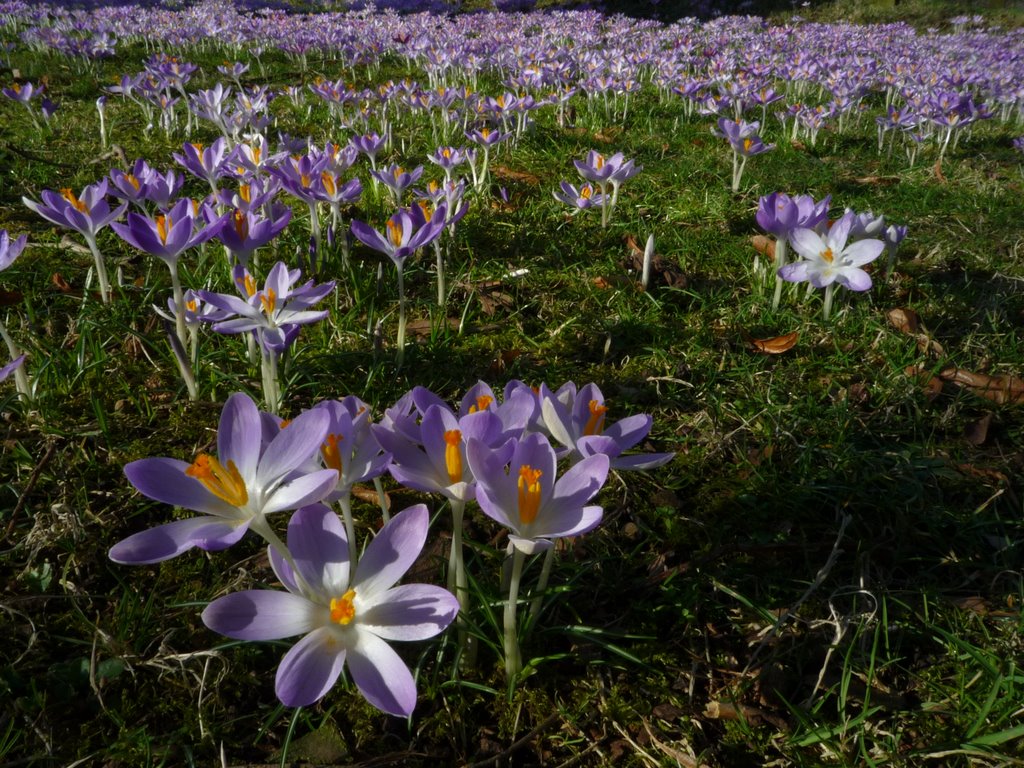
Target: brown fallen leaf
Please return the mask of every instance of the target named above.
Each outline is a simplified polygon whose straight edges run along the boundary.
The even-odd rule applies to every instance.
[[[491,166],[491,173],[500,181],[508,181],[524,183],[535,187],[541,183],[541,178],[534,174],[524,171],[517,171],[504,166]]]
[[[379,505],[380,501],[376,488],[373,488],[362,485],[354,485],[351,490],[352,495],[364,502],[375,505]],[[386,491],[384,494],[384,502],[387,509],[391,510],[391,500],[389,495]]]
[[[979,467],[969,464],[956,464],[956,469],[965,474],[982,479],[989,480],[994,480],[998,482],[1005,483],[1009,482],[1008,477],[1003,473],[995,470]]]
[[[21,302],[23,298],[23,294],[21,292],[13,290],[10,291],[6,290],[0,290],[0,306],[10,306],[15,305]]]
[[[885,313],[888,321],[895,329],[907,334],[913,335],[919,332],[921,326],[920,322],[920,318],[917,312],[911,309],[905,308],[892,308]]]
[[[670,287],[686,288],[688,281],[687,277],[675,263],[655,252],[651,260],[651,275],[650,286],[661,284]],[[644,257],[644,250],[633,235],[627,234],[625,240],[629,252],[623,268],[642,274]]]
[[[942,170],[942,159],[940,156],[937,160],[934,166],[934,172],[935,176],[938,180],[942,182],[946,182],[946,178]]]
[[[54,272],[51,277],[51,282],[57,290],[63,293],[68,294],[72,293],[73,290],[70,285],[60,273]]]
[[[992,413],[987,413],[981,418],[966,425],[964,429],[964,438],[973,445],[980,446],[986,442],[988,430],[992,420]]]
[[[755,339],[748,336],[749,343],[753,346],[754,350],[766,354],[781,354],[793,348],[798,340],[799,332],[791,332],[791,333],[771,338],[763,339]]]
[[[908,377],[916,378],[921,385],[929,402],[933,400],[942,393],[943,387],[943,381],[939,378],[930,374],[924,367],[916,365],[911,365],[906,368],[904,372]]]
[[[775,242],[773,239],[763,235],[756,235],[751,238],[751,242],[755,250],[769,259],[775,261]]]
[[[852,180],[857,184],[873,186],[891,186],[899,183],[901,179],[897,176],[885,176],[869,175]]]
[[[434,332],[435,324],[430,318],[424,318],[412,321],[407,324],[406,332],[420,338],[427,338]],[[444,320],[449,330],[458,331],[460,327],[460,318],[449,317]]]
[[[1008,374],[1001,374],[993,376],[986,374],[967,371],[951,365],[939,372],[938,376],[944,380],[952,382],[968,388],[974,393],[999,404],[1017,404],[1024,403],[1024,380]]]

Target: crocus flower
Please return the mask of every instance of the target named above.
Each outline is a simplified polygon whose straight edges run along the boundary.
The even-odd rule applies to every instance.
[[[20,395],[26,400],[32,400],[32,386],[27,373],[22,365],[25,358],[9,333],[4,323],[0,319],[0,337],[6,345],[12,360],[0,370],[0,381],[4,380],[13,372],[15,376],[16,387]],[[1,229],[0,234],[0,271],[7,269],[21,254],[27,242],[27,235],[21,235],[12,242],[6,229]]]
[[[105,263],[96,243],[97,232],[121,216],[129,205],[126,201],[112,211],[105,197],[108,187],[108,179],[103,179],[98,183],[85,187],[78,197],[67,187],[58,194],[46,189],[41,193],[42,203],[36,202],[26,197],[21,198],[24,204],[39,215],[55,224],[75,230],[84,237],[93,255],[99,283],[101,298],[104,303],[110,303],[110,292]]]
[[[590,183],[584,183],[578,188],[564,180],[560,184],[560,191],[556,191],[552,194],[556,200],[579,210],[587,210],[593,207],[604,205],[605,195],[596,191]]]
[[[571,382],[554,394],[542,383],[540,390],[541,411],[545,426],[554,439],[568,450],[567,454],[572,460],[597,454],[607,455],[611,461],[611,468],[619,470],[644,470],[660,466],[673,459],[674,453],[621,455],[646,438],[652,426],[652,416],[645,414],[635,414],[606,426],[606,418],[609,408],[598,386],[592,382],[577,390]]]
[[[246,394],[236,393],[227,400],[221,415],[217,439],[217,457],[201,452],[191,464],[174,458],[148,458],[132,462],[123,469],[130,483],[144,495],[154,500],[202,513],[202,516],[179,520],[134,534],[114,545],[108,556],[118,564],[146,564],[164,561],[195,547],[213,552],[238,542],[249,528],[270,541],[278,540],[266,520],[267,515],[317,502],[334,488],[337,473],[331,469],[299,473],[326,437],[329,415],[312,409],[299,415],[270,442],[263,444],[260,412]]]
[[[299,509],[288,522],[288,556],[272,547],[269,552],[273,568],[287,591],[250,590],[229,594],[214,601],[203,611],[203,622],[213,631],[241,640],[274,640],[302,634],[303,638],[286,653],[277,671],[275,687],[278,698],[287,706],[307,706],[321,699],[333,687],[346,663],[353,682],[372,705],[386,713],[407,718],[416,706],[416,687],[411,672],[388,642],[429,639],[444,630],[456,616],[459,604],[447,589],[422,584],[394,585],[419,556],[427,536],[429,516],[425,505],[412,506],[395,516],[369,544],[357,567],[349,566],[352,546],[338,517],[321,504]]]
[[[714,133],[727,139],[733,151],[733,167],[732,192],[738,191],[744,168],[748,158],[774,149],[775,145],[765,145],[758,134],[761,124],[757,121],[751,122],[741,121],[737,122],[723,117],[718,120],[718,130],[712,129]]]
[[[173,153],[173,159],[195,176],[206,181],[210,185],[213,195],[217,194],[217,179],[222,175],[228,150],[227,141],[222,135],[208,147],[198,143],[185,142],[182,147],[182,153]]]
[[[777,310],[781,299],[782,279],[778,275],[778,270],[787,263],[788,237],[797,228],[817,229],[827,222],[831,196],[827,195],[822,201],[816,203],[811,195],[799,195],[792,197],[784,193],[777,192],[760,198],[756,215],[757,222],[763,229],[776,237],[775,256],[776,283],[773,299],[772,310]]]
[[[256,250],[270,242],[282,232],[291,220],[292,210],[284,205],[272,204],[270,208],[271,218],[267,218],[253,209],[245,210],[237,208],[227,214],[219,221],[216,236],[237,261],[247,267],[249,259]]]
[[[418,166],[411,171],[407,171],[400,165],[395,164],[380,170],[371,170],[371,175],[379,181],[390,190],[394,198],[396,206],[401,206],[404,192],[418,180],[424,171],[423,166]]]
[[[778,274],[785,280],[792,282],[808,282],[816,288],[826,287],[824,314],[826,320],[830,313],[833,287],[835,282],[853,291],[864,291],[870,289],[872,282],[870,276],[861,268],[880,256],[885,246],[881,240],[863,239],[848,244],[850,232],[854,222],[854,212],[848,212],[833,224],[825,237],[810,229],[803,228],[795,229],[790,238],[791,245],[803,259],[781,268]]]
[[[22,253],[27,243],[27,235],[22,235],[12,241],[6,229],[0,229],[0,271],[7,269]]]
[[[12,360],[1,368],[0,369],[0,382],[4,381],[9,377],[11,373],[19,370],[25,359],[26,355],[22,354]]]

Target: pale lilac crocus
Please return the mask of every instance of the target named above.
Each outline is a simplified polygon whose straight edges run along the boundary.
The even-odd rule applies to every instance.
[[[19,349],[10,335],[4,323],[0,318],[0,336],[7,347],[12,361],[3,368],[3,375],[1,381],[13,372],[15,376],[16,389],[21,397],[27,401],[32,399],[32,388],[28,375],[22,366],[25,356]],[[6,229],[0,229],[0,271],[7,269],[22,254],[27,242],[27,235],[22,235],[12,241]]]
[[[854,291],[867,291],[872,285],[871,277],[861,268],[880,256],[885,246],[881,240],[863,239],[848,244],[849,236],[854,223],[854,213],[849,211],[832,225],[825,237],[810,229],[798,228],[791,235],[790,242],[802,260],[787,265],[779,270],[779,275],[785,280],[792,282],[807,282],[815,288],[825,288],[824,314],[826,320],[830,314],[834,287],[836,283]]]
[[[406,323],[406,303],[404,287],[404,263],[408,257],[441,235],[447,219],[447,205],[440,205],[428,219],[420,205],[414,205],[409,208],[401,208],[386,221],[386,236],[358,219],[351,222],[351,233],[365,245],[387,255],[396,266],[398,275],[399,307],[399,320],[396,357],[399,367],[404,358]]]
[[[609,456],[611,468],[618,470],[645,470],[660,466],[673,459],[674,453],[624,454],[648,436],[653,422],[649,414],[638,414],[607,424],[605,420],[610,409],[597,384],[590,383],[577,390],[571,382],[555,394],[542,383],[539,394],[542,417],[547,430],[557,442],[564,446],[563,455],[573,461],[596,454],[603,454]]]
[[[604,207],[605,195],[595,190],[591,183],[584,183],[578,188],[563,179],[560,184],[560,191],[556,191],[552,194],[556,200],[580,211],[589,209],[596,206]]]
[[[70,188],[61,189],[59,194],[45,189],[41,194],[42,202],[36,202],[26,197],[22,198],[23,203],[36,213],[51,222],[77,231],[84,237],[93,256],[103,303],[110,303],[110,288],[103,257],[98,248],[96,240],[99,231],[122,215],[128,206],[126,202],[112,210],[106,200],[109,181],[105,178],[97,183],[86,186],[77,197]]]
[[[358,690],[373,706],[389,714],[408,718],[416,704],[416,686],[411,672],[388,642],[425,640],[442,632],[456,617],[459,603],[442,587],[420,584],[394,585],[416,560],[426,540],[429,518],[425,505],[412,506],[395,516],[370,543],[358,565],[353,568],[349,559],[356,542],[348,541],[344,527],[334,512],[319,504],[300,508],[289,520],[286,551],[271,546],[269,553],[273,569],[288,592],[249,589],[216,599],[203,611],[202,619],[209,629],[232,638],[253,641],[273,640],[304,635],[284,656],[276,674],[275,691],[285,706],[309,706],[324,697],[336,683],[345,664]]]
[[[210,551],[223,549],[239,541],[250,529],[275,546],[280,541],[266,519],[267,515],[298,508],[322,499],[333,489],[337,475],[333,469],[301,472],[324,440],[329,420],[328,414],[312,410],[302,413],[268,442],[263,443],[260,412],[249,396],[238,392],[227,400],[221,414],[217,437],[217,457],[203,451],[190,463],[172,458],[147,458],[129,463],[123,470],[130,483],[147,498],[203,514],[141,531],[111,547],[109,558],[121,564],[150,564],[170,559],[194,547]]]
[[[775,148],[775,144],[765,145],[758,133],[761,124],[757,121],[751,122],[742,121],[737,122],[725,117],[718,119],[718,130],[712,129],[713,133],[727,139],[732,149],[733,157],[732,192],[738,192],[745,165],[749,157],[767,152]]]
[[[609,472],[609,458],[602,454],[593,455],[574,465],[560,478],[556,477],[556,453],[544,435],[532,434],[516,442],[510,460],[506,460],[504,451],[494,451],[478,440],[471,440],[467,448],[467,460],[477,484],[477,502],[484,513],[509,529],[509,553],[513,559],[508,598],[504,613],[504,640],[506,675],[511,682],[522,668],[518,639],[516,618],[519,589],[525,557],[552,548],[554,539],[583,534],[599,525],[603,514],[600,506],[588,504],[603,486]]]
[[[777,192],[760,198],[756,215],[757,222],[763,229],[776,237],[774,263],[776,278],[772,307],[773,311],[777,310],[780,302],[783,281],[778,275],[778,269],[787,264],[788,238],[796,228],[818,229],[826,224],[832,196],[828,195],[818,203],[809,195],[798,195],[791,197],[785,193]]]

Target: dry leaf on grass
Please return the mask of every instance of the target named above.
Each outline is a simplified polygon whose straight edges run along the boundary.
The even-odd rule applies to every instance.
[[[533,186],[538,186],[541,182],[541,178],[530,172],[514,170],[504,166],[491,166],[491,172],[494,177],[500,181],[508,181],[524,183]]]
[[[767,354],[781,354],[793,348],[797,342],[799,336],[799,332],[791,332],[791,333],[771,338],[761,339],[757,339],[747,336],[749,342],[755,351]]]
[[[852,180],[857,184],[872,186],[891,186],[899,183],[900,179],[898,176],[885,176],[869,175]]]
[[[887,319],[891,326],[902,333],[913,337],[920,351],[925,354],[932,354],[937,357],[944,355],[944,349],[940,343],[932,339],[917,313],[913,310],[908,308],[893,308],[886,312]]]
[[[921,366],[909,366],[905,371],[906,375],[918,378],[926,389],[931,399],[941,391],[943,382],[954,383],[966,388],[973,393],[1001,405],[1024,403],[1024,379],[1008,374],[991,375],[972,372],[949,365],[933,375]]]
[[[671,287],[684,288],[689,284],[686,276],[676,264],[656,252],[651,259],[651,271],[650,285],[655,286],[659,284]],[[637,240],[632,234],[627,234],[625,240],[628,250],[627,262],[623,265],[626,269],[642,275],[644,256],[644,248],[639,245]]]
[[[775,242],[773,239],[763,235],[756,235],[751,238],[751,242],[755,250],[769,259],[775,261]]]
[[[992,419],[992,413],[987,413],[979,419],[967,424],[964,429],[964,436],[967,441],[973,445],[980,446],[987,440],[988,432]]]
[[[351,490],[352,496],[364,502],[375,505],[379,505],[380,498],[375,488],[360,485],[355,485]],[[389,494],[385,491],[384,496],[384,502],[387,509],[391,510],[391,499]]]

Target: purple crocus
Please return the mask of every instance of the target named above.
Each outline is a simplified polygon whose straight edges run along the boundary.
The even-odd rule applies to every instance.
[[[712,132],[727,139],[733,151],[733,164],[732,191],[737,193],[745,166],[747,158],[773,150],[775,145],[765,145],[758,134],[761,125],[758,121],[748,122],[741,120],[737,122],[725,117],[718,119],[718,130],[712,129]]]
[[[10,374],[18,371],[26,358],[26,354],[21,354],[2,367],[0,367],[0,382],[5,381],[10,375]]]
[[[195,176],[206,181],[210,186],[215,197],[218,191],[217,180],[223,173],[228,150],[227,140],[222,136],[216,140],[208,147],[198,143],[185,142],[182,147],[182,153],[173,153],[173,159]]]
[[[269,204],[270,219],[254,209],[244,210],[238,208],[221,218],[215,235],[224,245],[238,263],[248,267],[249,258],[256,250],[270,242],[282,232],[291,220],[292,213],[290,208],[284,205]]]
[[[557,478],[555,451],[544,435],[532,434],[515,443],[510,460],[506,451],[494,451],[478,440],[470,440],[466,452],[469,466],[477,483],[476,500],[485,514],[510,529],[509,546],[528,555],[551,548],[554,539],[581,534],[591,530],[601,522],[602,512],[600,506],[586,506],[603,485],[609,470],[609,458],[602,454],[592,455],[575,464],[562,477]]]
[[[280,639],[302,634],[303,638],[285,654],[276,674],[275,693],[286,706],[306,706],[320,700],[335,685],[346,663],[354,684],[373,706],[393,716],[408,717],[416,705],[416,686],[411,672],[388,642],[423,640],[437,635],[452,622],[458,611],[458,602],[447,590],[433,585],[415,584],[393,586],[419,556],[427,536],[429,516],[425,505],[412,506],[394,517],[369,544],[359,564],[353,569],[350,562],[352,545],[338,516],[319,503],[299,509],[288,522],[288,554],[271,547],[269,551],[272,567],[287,591],[249,590],[230,594],[213,601],[202,613],[203,622],[212,630],[232,638],[253,641]]]
[[[871,277],[862,267],[880,256],[885,246],[881,240],[862,239],[848,244],[856,215],[851,210],[832,225],[825,237],[810,229],[796,229],[790,237],[793,248],[804,258],[779,269],[779,276],[790,282],[808,282],[816,288],[825,287],[824,318],[828,318],[831,308],[833,290],[836,283],[854,291],[867,291],[872,285]]]
[[[191,464],[174,458],[148,458],[132,462],[123,469],[130,483],[149,499],[199,512],[202,516],[179,520],[134,534],[111,547],[109,558],[121,564],[148,564],[168,560],[194,547],[210,551],[223,549],[238,542],[249,528],[269,541],[278,540],[266,519],[266,515],[297,508],[320,500],[335,487],[337,474],[331,469],[302,472],[325,438],[329,420],[328,414],[312,410],[302,413],[268,443],[262,442],[261,416],[256,406],[246,394],[236,393],[227,400],[221,415],[217,438],[217,457],[201,452]]]
[[[578,188],[564,180],[560,184],[560,191],[556,191],[552,194],[556,200],[578,210],[587,210],[596,206],[604,207],[604,201],[606,196],[595,190],[591,183],[584,183]]]
[[[11,241],[7,229],[0,229],[0,271],[7,269],[22,253],[27,243],[27,235],[22,235]]]
[[[774,265],[776,272],[776,281],[772,307],[773,311],[777,310],[781,299],[782,281],[777,271],[787,264],[788,238],[796,228],[816,229],[826,224],[832,196],[828,195],[818,203],[809,195],[798,195],[791,197],[784,193],[776,192],[760,198],[756,215],[757,222],[763,229],[776,237]]]
[[[41,193],[42,203],[36,202],[26,197],[22,198],[23,203],[36,213],[51,222],[77,231],[84,237],[93,255],[102,301],[108,304],[110,300],[110,289],[104,259],[97,246],[96,236],[101,229],[120,217],[128,206],[126,202],[112,210],[106,200],[109,181],[105,178],[95,184],[86,186],[77,197],[70,188],[61,189],[59,194],[47,189]]]
[[[573,460],[598,454],[609,456],[613,470],[645,470],[660,466],[673,459],[674,453],[621,455],[647,438],[653,422],[651,415],[637,413],[606,426],[606,418],[609,408],[597,384],[590,383],[576,391],[575,386],[570,383],[554,394],[542,383],[540,390],[541,411],[545,426],[554,439],[568,450],[567,455]]]
[[[394,198],[396,206],[401,206],[404,192],[417,182],[424,170],[423,166],[418,166],[411,171],[407,171],[400,165],[395,164],[380,170],[371,170],[371,175],[379,181],[390,190]]]
[[[21,366],[25,358],[9,333],[2,319],[0,319],[0,337],[7,347],[12,360],[0,370],[0,381],[4,380],[13,372],[15,376],[16,387],[20,395],[26,400],[32,400],[32,386],[27,373]],[[21,254],[27,242],[27,235],[22,235],[11,242],[7,229],[0,229],[0,271],[7,269]]]

